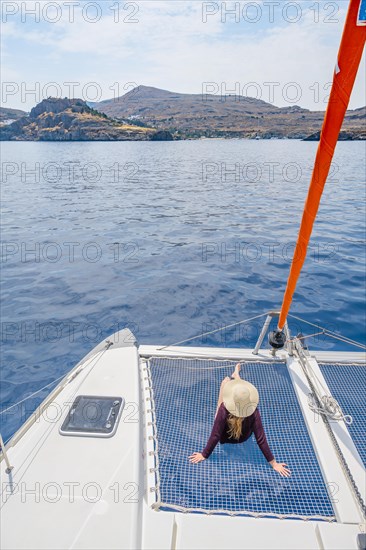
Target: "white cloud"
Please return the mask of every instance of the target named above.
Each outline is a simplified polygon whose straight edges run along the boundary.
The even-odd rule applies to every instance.
[[[173,2],[168,0],[141,2],[137,13],[120,11],[121,21],[116,23],[107,1],[103,5],[103,17],[96,23],[89,23],[82,15],[82,1],[75,11],[75,23],[68,22],[68,12],[63,10],[61,20],[55,24],[5,24],[4,42],[16,36],[24,42],[24,51],[13,55],[14,64],[22,69],[25,80],[65,82],[77,78],[79,82],[98,81],[104,92],[104,99],[111,96],[110,86],[117,81],[122,85],[129,81],[184,92],[200,93],[204,82],[224,83],[230,91],[238,81],[242,90],[248,82],[256,82],[262,91],[262,99],[266,101],[272,99],[275,104],[281,106],[294,104],[282,96],[286,90],[292,94],[291,99],[296,99],[296,88],[287,84],[294,81],[301,89],[301,97],[295,102],[307,108],[324,109],[328,90],[323,87],[331,80],[345,15],[344,7],[336,13],[332,13],[326,3],[319,3],[319,14],[309,8],[309,3],[299,2],[301,17],[299,21],[292,24],[283,20],[283,4],[274,12],[275,20],[273,24],[269,24],[269,12],[263,9],[261,20],[254,24],[242,19],[236,24],[229,16],[226,23],[221,22],[220,12],[208,18],[207,24],[202,22],[202,3],[197,1]],[[365,104],[364,68],[366,63],[363,59],[353,96],[351,106],[357,107]],[[43,52],[42,67],[27,57],[26,42]],[[269,87],[265,82],[273,82],[274,97],[270,98]],[[123,21],[129,14],[131,18],[138,19],[138,23]],[[30,8],[38,2],[27,2]],[[288,11],[288,16],[293,18],[294,12]],[[338,23],[329,20],[339,19]]]

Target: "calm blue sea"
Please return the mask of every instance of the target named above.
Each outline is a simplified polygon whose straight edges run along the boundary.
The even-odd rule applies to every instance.
[[[2,320],[1,407],[14,403],[67,372],[87,352],[108,334],[128,325],[141,343],[169,344],[280,307],[317,144],[290,140],[249,141],[241,140],[202,140],[181,142],[146,143],[2,143]],[[365,143],[339,142],[321,205],[305,267],[293,302],[292,313],[365,343]],[[225,347],[253,346],[263,320],[192,341],[190,345],[207,345]],[[36,398],[2,416],[2,433],[6,440],[48,392],[44,391]],[[342,342],[321,337],[308,341],[311,348],[347,350]],[[289,329],[310,334],[317,330],[291,319]]]

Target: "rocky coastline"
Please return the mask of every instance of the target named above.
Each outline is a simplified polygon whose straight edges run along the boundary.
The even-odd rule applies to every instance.
[[[138,126],[126,121],[117,121],[89,106],[82,99],[67,99],[49,98],[44,100],[32,109],[28,116],[22,116],[10,124],[1,124],[0,129],[0,140],[5,141],[126,141],[170,140],[174,138],[168,132],[154,129],[154,128]]]

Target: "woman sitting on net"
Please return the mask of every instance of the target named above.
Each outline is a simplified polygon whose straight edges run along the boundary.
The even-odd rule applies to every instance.
[[[259,400],[258,390],[250,383],[241,379],[239,374],[241,366],[238,362],[231,377],[226,377],[221,384],[215,418],[213,428],[209,439],[205,448],[201,453],[195,452],[189,457],[190,463],[198,463],[208,458],[212,453],[218,442],[222,444],[229,443],[240,443],[246,441],[254,433],[257,442],[264,456],[274,470],[284,477],[289,477],[291,473],[286,464],[277,462],[269,448],[262,424],[260,413],[257,407]]]

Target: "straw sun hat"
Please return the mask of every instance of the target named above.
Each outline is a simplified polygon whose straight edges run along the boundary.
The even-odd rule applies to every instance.
[[[228,412],[234,416],[243,418],[253,414],[259,402],[259,395],[257,389],[250,382],[240,379],[231,380],[226,383],[223,388],[223,403]]]

